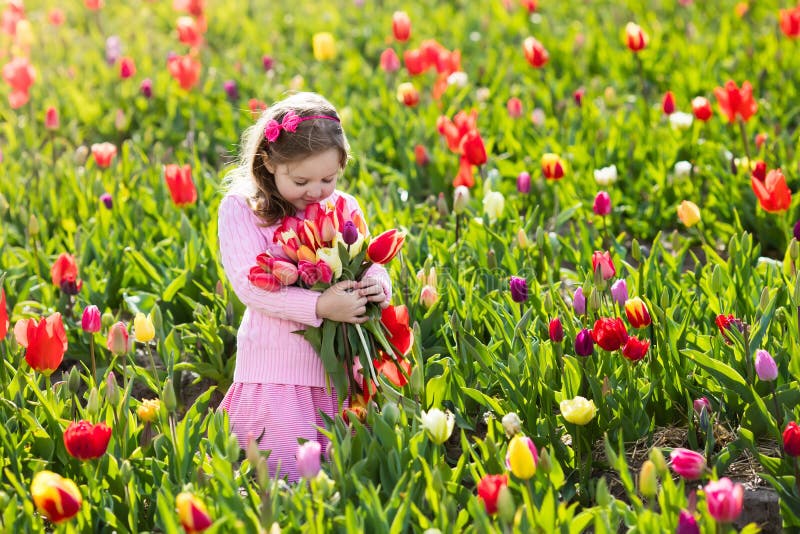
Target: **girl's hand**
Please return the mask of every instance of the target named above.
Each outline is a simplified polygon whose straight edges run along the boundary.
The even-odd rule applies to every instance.
[[[340,322],[355,323],[359,324],[367,321],[366,310],[368,299],[360,294],[355,281],[342,281],[325,290],[317,301],[316,310],[317,316],[324,319],[328,319]]]
[[[367,298],[368,301],[378,304],[382,309],[389,306],[382,284],[377,279],[371,278],[366,278],[357,283],[356,287],[361,295]]]

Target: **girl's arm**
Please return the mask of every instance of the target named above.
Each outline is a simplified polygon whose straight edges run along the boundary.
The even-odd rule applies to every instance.
[[[322,321],[316,314],[316,305],[321,293],[297,287],[285,287],[277,292],[270,292],[252,285],[248,279],[249,269],[255,265],[257,255],[266,251],[265,239],[258,226],[258,219],[242,197],[228,195],[222,201],[219,208],[219,217],[218,232],[222,265],[237,297],[247,306],[268,315],[312,326],[319,326]]]

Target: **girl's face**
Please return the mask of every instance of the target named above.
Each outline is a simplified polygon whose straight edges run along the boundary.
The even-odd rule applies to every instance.
[[[338,149],[333,148],[298,161],[274,166],[267,164],[267,168],[274,174],[277,189],[282,198],[289,202],[299,211],[304,210],[308,205],[325,199],[333,193],[336,186],[337,179],[341,170],[340,163],[340,155]]]

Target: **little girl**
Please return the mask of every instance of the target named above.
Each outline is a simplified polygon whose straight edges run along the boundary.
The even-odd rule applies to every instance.
[[[346,198],[348,212],[361,209],[353,197],[335,188],[349,156],[349,146],[335,108],[325,99],[315,93],[298,93],[274,104],[243,134],[239,166],[225,177],[226,195],[220,204],[218,231],[222,265],[236,295],[247,306],[237,335],[237,356],[233,383],[220,405],[228,412],[232,431],[244,449],[250,439],[258,439],[259,449],[271,451],[268,462],[272,476],[287,476],[290,482],[299,479],[295,458],[299,438],[319,441],[325,448],[326,438],[315,428],[324,426],[320,411],[332,417],[337,413],[337,392],[326,388],[326,376],[320,359],[313,348],[297,331],[307,326],[319,326],[323,319],[354,323],[366,322],[366,306],[370,301],[386,308],[391,296],[391,282],[384,268],[376,263],[368,269],[361,281],[339,282],[322,293],[293,286],[272,293],[251,285],[247,276],[258,255],[266,251],[276,257],[286,258],[280,245],[273,243],[273,235],[283,217],[293,215],[302,219],[308,204],[334,202],[340,197]]]

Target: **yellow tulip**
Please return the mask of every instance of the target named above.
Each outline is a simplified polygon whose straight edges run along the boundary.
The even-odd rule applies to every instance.
[[[144,422],[152,422],[157,419],[161,404],[159,399],[145,399],[136,409],[137,416]]]
[[[150,318],[139,311],[134,318],[134,334],[135,340],[141,343],[146,343],[152,340],[155,336],[154,324]]]
[[[316,260],[325,262],[332,270],[334,279],[338,279],[342,275],[343,266],[341,258],[340,258],[338,249],[323,247],[316,250]]]
[[[181,492],[176,497],[176,506],[179,518],[184,528],[187,533],[196,533],[201,532],[210,527],[213,522],[203,502],[189,492]]]
[[[53,522],[57,524],[70,519],[76,515],[82,506],[82,497],[77,486],[72,480],[63,478],[59,475],[50,471],[40,471],[34,476],[31,486],[31,496],[39,512]]]
[[[698,223],[701,219],[699,207],[694,203],[685,199],[678,207],[677,210],[679,220],[687,227],[691,227]]]
[[[573,399],[560,401],[560,410],[564,419],[568,422],[578,425],[586,425],[593,419],[596,413],[596,408],[593,400],[588,400],[581,396],[578,396]]]
[[[319,61],[324,61],[333,59],[336,55],[336,47],[335,40],[332,34],[328,32],[320,32],[315,34],[312,39],[313,55]]]
[[[506,463],[509,470],[519,479],[527,480],[535,475],[538,460],[538,456],[535,445],[530,438],[516,434],[511,440],[508,447],[506,458]]]

